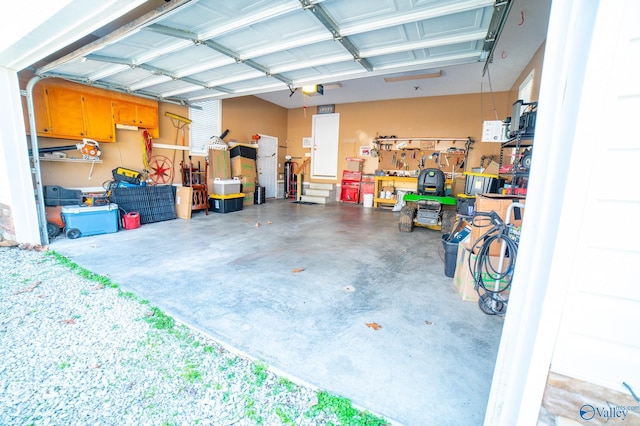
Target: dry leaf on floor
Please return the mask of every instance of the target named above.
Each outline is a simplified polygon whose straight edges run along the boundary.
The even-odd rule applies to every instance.
[[[258,222],[254,225],[257,227],[259,227],[261,225],[260,222]]]
[[[378,330],[382,328],[383,327],[375,322],[371,322],[373,323],[365,323],[367,327],[371,328],[375,330]]]
[[[272,221],[268,221],[267,224],[272,224],[273,222]]]
[[[60,321],[66,324],[73,324],[75,323],[75,319],[73,318],[69,318],[71,319],[67,319]]]
[[[294,273],[298,273],[303,271],[307,268],[301,267],[303,268],[295,268],[291,271]]]
[[[39,281],[37,282],[36,282],[15,292],[14,291],[14,295],[30,292],[32,291],[42,283]]]

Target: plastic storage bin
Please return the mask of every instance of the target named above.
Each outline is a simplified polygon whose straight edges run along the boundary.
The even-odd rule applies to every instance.
[[[81,190],[72,190],[57,186],[50,185],[52,186],[44,186],[43,191],[45,206],[56,206],[79,205],[83,204],[83,194]]]
[[[486,174],[470,172],[465,172],[465,194],[469,196],[475,196],[476,194],[489,193],[497,193],[498,178],[497,175]]]
[[[65,223],[65,233],[67,238],[74,239],[83,236],[89,236],[117,232],[119,228],[119,209],[117,204],[110,203],[104,206],[83,207],[79,206],[64,206],[61,210],[63,220]]]
[[[210,203],[210,211],[221,213],[225,213],[237,211],[242,210],[245,194],[241,193],[236,194],[222,195],[210,195],[209,205]]]
[[[257,151],[256,147],[253,147],[245,145],[236,145],[230,149],[230,159],[238,156],[254,160],[256,160],[257,156]]]
[[[215,178],[213,181],[213,195],[223,195],[236,194],[241,192],[241,180],[236,177],[232,179],[225,179]]]

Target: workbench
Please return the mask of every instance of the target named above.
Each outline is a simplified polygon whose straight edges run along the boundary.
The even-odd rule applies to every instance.
[[[375,179],[374,199],[373,206],[375,208],[382,204],[388,205],[395,204],[397,200],[396,195],[389,199],[380,197],[380,193],[385,186],[393,186],[397,192],[397,190],[417,192],[417,177],[384,176],[375,176],[374,181]]]

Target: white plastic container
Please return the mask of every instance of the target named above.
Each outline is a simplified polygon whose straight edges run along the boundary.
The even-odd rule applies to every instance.
[[[372,208],[373,206],[373,194],[364,194],[363,197],[363,206],[368,208]]]
[[[236,194],[241,193],[241,180],[235,176],[233,179],[225,179],[215,178],[213,182],[213,194],[218,195],[225,195]]]

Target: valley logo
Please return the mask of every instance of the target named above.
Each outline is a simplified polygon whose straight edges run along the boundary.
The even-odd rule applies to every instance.
[[[625,420],[629,411],[640,411],[640,406],[618,406],[614,405],[607,407],[595,407],[589,404],[582,405],[579,411],[580,417],[584,420],[591,420],[597,416],[606,419],[616,419]]]

